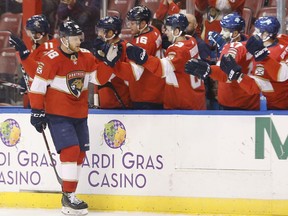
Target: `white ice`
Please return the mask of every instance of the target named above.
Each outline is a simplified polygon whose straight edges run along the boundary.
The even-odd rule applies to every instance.
[[[17,209],[7,208],[0,208],[0,216],[39,216],[66,216],[61,213],[60,209],[25,209],[21,208]],[[133,212],[107,212],[89,211],[88,215],[86,216],[188,216],[184,214],[167,214],[153,213]]]

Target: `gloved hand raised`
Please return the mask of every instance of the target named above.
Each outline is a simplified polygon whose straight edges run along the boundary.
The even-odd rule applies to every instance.
[[[209,31],[208,34],[207,39],[208,37],[209,45],[212,46],[217,46],[217,50],[219,54],[221,52],[223,48],[226,43],[225,39],[217,32],[213,31]]]
[[[193,75],[201,79],[206,79],[211,74],[211,70],[210,65],[206,62],[200,59],[194,58],[193,58],[186,62],[185,67],[185,72],[189,74]]]
[[[139,65],[143,65],[148,59],[148,56],[145,49],[142,48],[137,46],[128,46],[126,50],[127,56],[130,60],[134,61],[135,63]]]
[[[249,38],[246,44],[246,47],[247,51],[253,55],[255,59],[255,61],[261,61],[265,59],[269,54],[270,52],[267,47],[265,47],[262,40],[258,35],[254,35]]]
[[[108,51],[105,56],[104,62],[111,67],[114,67],[117,62],[120,58],[122,54],[122,44],[120,43],[116,43],[118,44],[111,44]]]
[[[31,112],[31,116],[30,120],[31,124],[35,127],[38,132],[40,133],[45,129],[47,124],[47,120],[44,110],[32,109]]]
[[[220,66],[221,70],[223,71],[227,74],[228,78],[230,81],[234,80],[238,80],[238,78],[242,75],[241,68],[242,70],[241,66],[238,65],[235,60],[231,55],[223,55],[221,59]]]
[[[104,61],[106,53],[107,51],[108,53],[109,46],[105,41],[100,38],[96,38],[93,42],[93,53],[95,57],[102,61]],[[106,48],[107,46],[107,50],[106,52]]]
[[[24,60],[29,56],[30,52],[27,48],[23,41],[21,41],[23,40],[17,37],[18,36],[10,35],[9,39],[9,43],[11,47],[14,47],[17,52],[18,50],[21,60]]]

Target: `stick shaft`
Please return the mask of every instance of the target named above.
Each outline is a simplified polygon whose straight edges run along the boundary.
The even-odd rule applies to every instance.
[[[60,176],[59,176],[54,163],[53,164],[53,159],[52,154],[50,150],[50,149],[45,133],[43,129],[42,133],[45,143],[47,149],[51,162],[53,168],[58,181],[60,185],[62,185],[62,181],[63,182]]]

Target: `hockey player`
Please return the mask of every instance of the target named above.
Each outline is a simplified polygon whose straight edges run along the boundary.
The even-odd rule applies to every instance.
[[[258,18],[255,22],[255,27],[254,36],[250,37],[246,45],[248,52],[252,54],[255,60],[252,75],[248,76],[242,72],[241,68],[230,56],[224,57],[220,65],[222,69],[228,76],[230,80],[236,80],[243,89],[252,94],[258,94],[261,92],[266,97],[268,110],[288,109],[288,70],[287,66],[288,58],[287,52],[288,48],[287,43],[287,36],[277,35],[280,28],[280,24],[276,17],[272,16]]]
[[[35,75],[39,60],[45,54],[50,50],[55,48],[60,45],[58,39],[50,39],[49,34],[50,25],[44,15],[34,15],[27,20],[25,29],[28,36],[32,42],[32,49],[33,50],[29,51],[23,41],[19,38],[17,36],[11,35],[9,41],[12,46],[19,52],[20,60],[21,58],[21,63],[25,71],[22,78],[23,82],[25,88],[30,88],[31,83]]]
[[[59,44],[58,39],[51,39],[50,41],[49,32],[50,26],[45,16],[43,15],[34,15],[27,20],[25,29],[26,33],[32,42],[32,48],[31,53],[27,48],[23,41],[19,38],[17,36],[11,35],[10,40],[10,44],[15,47],[16,51],[18,51],[21,59],[21,63],[29,77],[33,79],[35,75],[36,69],[38,65],[37,61],[38,62],[42,56],[50,50],[56,48]]]
[[[280,24],[276,17],[267,16],[269,17],[261,17],[255,21],[255,35],[250,37],[246,44],[246,49],[254,58],[255,62],[253,62],[251,74],[243,73],[242,67],[234,60],[233,56],[229,54],[222,57],[220,65],[221,69],[226,73],[230,81],[237,81],[240,87],[250,94],[258,94],[262,93],[266,98],[267,102],[267,109],[271,110],[288,109],[288,96],[287,98],[288,86],[287,73],[288,69],[286,64],[287,60],[287,40],[283,40],[283,37],[277,35],[280,28]],[[198,62],[194,72],[205,77],[211,73],[210,67],[202,62]],[[195,60],[192,59],[187,65],[187,70],[192,65],[194,65]]]
[[[201,28],[202,32],[202,38],[206,41],[204,42],[208,43],[207,36],[208,36],[208,32],[213,31],[220,32],[221,30],[220,20],[226,15],[233,12],[233,11],[238,13],[238,14],[242,15],[243,10],[245,2],[245,0],[236,0],[238,1],[232,0],[195,0],[195,15],[198,23]]]
[[[186,32],[185,31],[188,25],[188,20],[184,14],[174,14],[167,17],[165,21],[165,33],[172,44],[166,51],[165,58],[160,59],[150,55],[148,56],[143,49],[133,46],[127,48],[127,52],[128,58],[143,66],[156,76],[165,80],[166,84],[164,94],[164,108],[169,109],[206,110],[205,89],[203,81],[195,76],[186,74],[184,68],[185,62],[189,60],[191,57],[198,58],[199,56],[196,39],[192,37],[185,37]]]
[[[74,21],[70,20],[60,24],[60,36],[61,46],[50,51],[42,58],[37,68],[35,76],[31,88],[30,96],[31,104],[31,123],[40,134],[45,128],[47,123],[57,152],[60,156],[62,172],[62,213],[70,215],[83,215],[88,213],[88,206],[86,202],[78,199],[75,195],[82,163],[85,157],[85,152],[89,150],[89,134],[87,122],[88,110],[88,82],[99,84],[95,78],[95,70],[97,66],[95,57],[89,51],[84,49],[80,49],[80,45],[83,37],[82,31]],[[108,59],[104,61],[110,63]]]
[[[258,36],[252,37],[247,47],[248,51],[254,56],[259,55],[261,56],[259,52],[267,47],[269,51],[269,55],[262,61],[256,61],[257,63],[256,68],[261,63],[273,80],[282,82],[287,79],[287,66],[288,62],[287,55],[288,36],[285,34],[277,34],[280,28],[280,24],[276,17],[272,16],[261,17],[255,21],[255,30],[253,34]]]
[[[164,80],[151,74],[148,70],[144,70],[144,72],[140,74],[131,73],[128,79],[129,85],[130,96],[133,104],[133,109],[163,109]],[[145,6],[136,6],[127,13],[127,17],[131,32],[134,37],[131,44],[141,47],[146,50],[147,54],[155,56],[161,57],[161,46],[162,42],[161,35],[159,31],[156,27],[149,25],[151,18],[151,11]]]
[[[197,59],[192,59],[186,63],[186,72],[194,75],[204,79],[209,77],[218,82],[218,101],[220,105],[220,109],[231,110],[260,110],[260,95],[247,92],[239,86],[237,82],[229,80],[226,74],[222,72],[219,66],[220,62],[218,62],[218,65],[214,65],[210,67],[207,63]],[[250,74],[252,70],[253,64],[253,59],[251,55],[247,51],[245,47],[245,43],[246,37],[242,33],[244,29],[245,25],[245,21],[241,16],[236,13],[232,13],[223,17],[220,23],[222,28],[222,35],[218,35],[218,37],[223,36],[228,43],[223,47],[220,58],[224,55],[228,54],[232,56],[239,65],[241,65],[243,73]]]
[[[99,82],[102,86],[96,86],[96,92],[98,92],[100,105],[100,109],[128,109],[132,107],[128,86],[123,79],[116,76],[112,68],[107,68],[106,64],[104,65],[99,64],[97,70],[96,77]],[[98,35],[101,39],[96,39],[97,44],[95,48],[94,55],[97,57],[98,61],[102,61],[103,57],[111,45],[112,46],[117,46],[121,43],[122,51],[120,61],[127,61],[126,53],[126,49],[127,41],[119,39],[119,34],[121,33],[122,25],[122,20],[115,16],[106,16],[108,17],[101,18],[96,25],[97,29]]]

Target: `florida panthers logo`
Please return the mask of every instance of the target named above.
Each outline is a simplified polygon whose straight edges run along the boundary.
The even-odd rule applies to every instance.
[[[261,64],[257,64],[256,66],[255,75],[259,76],[263,76],[265,71],[264,66]]]
[[[82,71],[74,71],[68,74],[67,75],[67,82],[68,88],[71,94],[78,98],[80,97],[84,84],[85,73]]]

